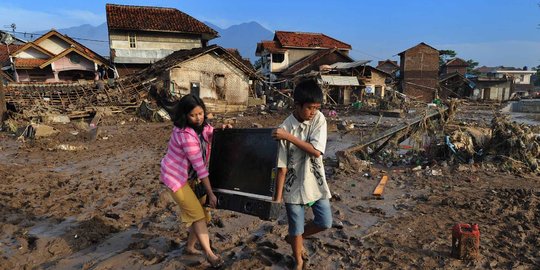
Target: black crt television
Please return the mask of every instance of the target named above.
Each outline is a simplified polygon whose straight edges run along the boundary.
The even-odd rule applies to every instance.
[[[273,129],[269,128],[250,128],[246,129],[236,128],[229,129],[215,129],[213,137],[209,168],[210,178],[212,188],[218,199],[218,204],[217,208],[230,210],[260,217],[261,219],[270,220],[277,218],[279,205],[272,201],[275,194],[278,147],[278,141],[271,137]]]

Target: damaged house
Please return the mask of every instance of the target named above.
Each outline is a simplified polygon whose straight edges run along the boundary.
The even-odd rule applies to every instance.
[[[476,86],[474,82],[470,80],[462,74],[458,72],[454,72],[447,74],[443,74],[440,76],[439,85],[440,89],[439,93],[439,97],[443,99],[454,98],[460,98],[469,97],[473,95],[473,90]]]
[[[439,85],[439,51],[426,43],[421,42],[415,46],[408,49],[398,54],[400,57],[400,77],[402,93],[410,97],[427,102],[431,102],[435,98]]]
[[[479,75],[475,78],[471,79],[477,84],[473,97],[478,99],[502,101],[510,99],[513,93],[524,95],[528,94],[532,87],[530,78],[536,72],[524,69],[520,69],[511,67],[505,67],[501,66],[497,67],[489,67],[483,66],[476,69],[476,70]]]
[[[475,87],[475,83],[468,79],[466,75],[469,64],[462,59],[458,58],[454,58],[449,60],[440,67],[441,74],[439,80],[439,85],[440,89],[439,93],[439,97],[444,99],[451,98],[460,98],[469,97],[473,95],[473,90]]]
[[[467,67],[468,69],[469,65],[465,60],[455,57],[457,58],[454,58],[449,60],[441,66],[441,74],[447,74],[458,73],[464,76],[467,72]]]
[[[390,74],[395,77],[397,72],[399,71],[400,67],[397,61],[393,61],[393,60],[388,59],[383,61],[378,61],[376,68]]]
[[[171,99],[177,99],[181,96],[190,93],[201,97],[210,112],[225,112],[245,110],[248,104],[248,98],[253,91],[252,79],[258,78],[253,68],[249,66],[240,58],[229,50],[216,45],[188,50],[182,50],[176,51],[145,69],[131,76],[140,80],[157,79],[154,84],[158,93]]]
[[[334,85],[339,86],[334,83],[336,82],[340,82],[339,88],[334,87],[334,91],[329,91],[330,96],[341,104],[347,105],[355,101],[370,97],[376,97],[380,98],[384,97],[387,86],[387,82],[391,81],[391,74],[368,65],[369,60],[358,60],[360,61],[348,62],[338,62],[328,66],[328,72],[320,76],[323,83],[323,88]],[[350,84],[344,84],[344,82],[348,82]]]
[[[350,45],[338,40],[320,33],[293,32],[285,31],[276,31],[272,41],[263,41],[257,44],[256,55],[260,57],[260,65],[259,69],[262,75],[270,81],[289,80],[293,77],[303,74],[308,73],[313,70],[318,70],[320,65],[327,65],[339,62],[351,62],[353,61],[348,55],[351,49]],[[291,87],[285,84],[277,88],[282,88]]]
[[[173,8],[165,8],[159,7],[106,4],[106,12],[111,60],[114,64],[120,76],[132,73],[143,69],[155,62],[178,50],[187,50],[206,47],[209,40],[218,37],[218,33],[205,24],[185,13]]]
[[[19,82],[58,82],[84,80],[94,80],[98,79],[97,72],[98,66],[103,64],[107,66],[108,61],[96,53],[69,37],[60,33],[55,30],[51,30],[35,40],[22,45],[10,45],[5,49],[10,52],[8,58],[4,52],[0,52],[4,73],[9,75],[8,81]]]

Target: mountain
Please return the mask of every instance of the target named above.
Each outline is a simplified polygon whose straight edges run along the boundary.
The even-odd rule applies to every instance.
[[[70,37],[99,54],[105,57],[109,57],[108,31],[106,22],[99,25],[93,26],[88,24],[67,28],[60,29],[56,29],[57,31]],[[38,38],[43,34],[51,30],[45,30],[37,31],[32,34],[18,34],[17,37],[27,41],[32,41]]]
[[[106,22],[96,26],[86,24],[74,27],[59,29],[57,31],[70,37],[75,39],[78,42],[89,48],[95,52],[108,58],[109,54],[108,31]]]
[[[225,48],[236,48],[244,58],[249,58],[252,63],[256,60],[255,52],[257,43],[263,40],[272,40],[274,33],[271,31],[265,28],[256,22],[241,23],[241,24],[231,26],[227,28],[223,29],[209,22],[204,23],[219,32],[220,37],[210,41],[211,44],[216,44]]]
[[[262,40],[271,40],[273,37],[273,32],[265,28],[256,22],[243,23],[223,29],[209,22],[204,22],[209,26],[219,32],[220,37],[216,39],[211,40],[209,44],[216,44],[226,48],[236,48],[244,58],[249,58],[253,63],[256,59],[255,52],[256,48],[256,44]],[[62,29],[57,29],[60,33],[65,34],[99,54],[106,57],[109,56],[108,31],[106,22],[99,25],[93,26],[88,24]],[[49,30],[35,32],[40,35],[26,36],[17,35],[24,40],[33,40],[37,38],[41,35],[49,31]]]

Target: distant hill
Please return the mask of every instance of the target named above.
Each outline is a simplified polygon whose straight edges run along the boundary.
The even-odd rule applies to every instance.
[[[93,26],[88,24],[67,28],[60,29],[56,29],[57,31],[70,37],[99,54],[107,58],[109,55],[108,32],[106,23],[103,23],[97,26]],[[17,34],[17,37],[27,41],[32,41],[38,38],[43,34],[51,30],[49,29],[45,30],[37,31],[32,34]]]
[[[236,48],[244,58],[248,58],[253,62],[257,60],[255,54],[256,44],[262,40],[271,40],[273,37],[273,32],[265,28],[256,22],[243,23],[223,29],[209,22],[204,22],[209,26],[219,32],[220,37],[210,41],[210,44],[217,44],[225,48]],[[105,57],[109,56],[108,32],[106,22],[96,26],[86,24],[74,27],[61,29],[57,29],[60,33],[65,34]],[[33,40],[39,37],[34,35],[32,39],[28,36],[19,35],[17,36],[25,40]],[[35,32],[40,35],[49,31],[49,30]]]
[[[236,48],[244,58],[249,58],[253,64],[257,60],[255,54],[256,44],[262,40],[272,40],[274,33],[271,31],[265,28],[256,22],[249,22],[231,26],[225,29],[223,29],[209,22],[204,22],[209,26],[219,32],[220,37],[209,42],[212,44],[217,44],[225,48]]]

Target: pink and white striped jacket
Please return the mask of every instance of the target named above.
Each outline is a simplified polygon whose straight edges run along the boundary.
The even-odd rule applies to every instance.
[[[205,165],[207,164],[209,160],[213,133],[213,127],[208,124],[204,127],[202,135],[207,144],[206,155],[206,160],[203,159],[200,147],[200,140],[195,131],[189,127],[182,128],[174,127],[168,145],[168,150],[161,162],[161,181],[174,192],[175,192],[187,183],[190,164],[196,172],[199,179],[207,177],[209,173]]]

